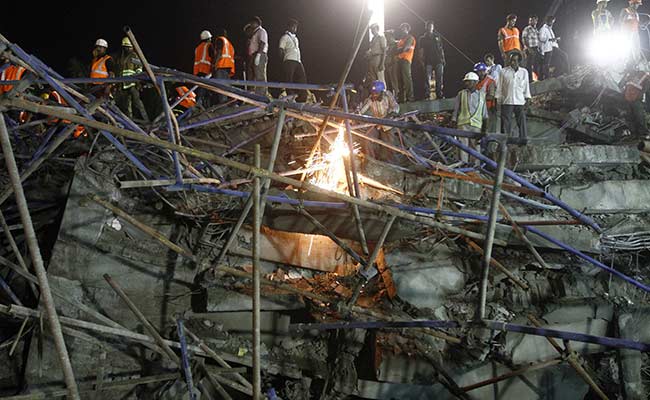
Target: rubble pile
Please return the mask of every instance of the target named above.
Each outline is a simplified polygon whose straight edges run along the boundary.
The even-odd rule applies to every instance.
[[[130,120],[107,98],[92,98],[92,80],[66,80],[17,45],[0,36],[0,50],[31,71],[28,80],[0,98],[0,135],[3,139],[2,252],[0,256],[2,339],[1,393],[16,399],[59,398],[78,390],[83,398],[173,399],[250,398],[258,384],[269,399],[518,399],[647,398],[649,386],[650,315],[648,286],[650,144],[631,135],[619,88],[597,84],[587,69],[532,85],[535,97],[529,110],[532,140],[525,146],[503,135],[489,134],[484,155],[461,145],[449,123],[448,100],[405,106],[420,110],[381,120],[282,97],[274,100],[241,89],[242,83],[202,78],[145,64],[148,73],[127,78],[151,85],[161,96],[160,116],[151,123]],[[166,99],[172,81],[228,96],[232,101],[215,107],[173,110]],[[348,87],[301,85],[325,101],[337,90],[345,97]],[[68,106],[52,105],[35,94],[45,86],[65,96]],[[467,151],[479,162],[467,166],[460,161],[460,151]],[[70,137],[77,125],[85,126],[85,135]],[[12,153],[22,185],[14,178]],[[38,273],[40,263],[47,267],[47,276]],[[31,224],[39,241],[28,234]],[[56,311],[46,305],[50,296]]]

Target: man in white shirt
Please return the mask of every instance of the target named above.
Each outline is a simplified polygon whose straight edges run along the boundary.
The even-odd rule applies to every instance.
[[[262,22],[260,18],[255,15],[250,21],[247,27],[251,30],[251,35],[248,41],[248,62],[247,62],[249,78],[251,80],[265,82],[267,81],[268,45],[268,33],[262,26]],[[255,92],[263,95],[267,94],[267,89],[264,87],[257,87]]]
[[[539,31],[540,50],[543,55],[543,65],[540,79],[546,79],[550,77],[550,66],[552,61],[553,51],[554,49],[559,47],[558,42],[561,38],[556,38],[552,28],[555,21],[555,16],[546,16],[545,23]]]
[[[285,81],[291,83],[306,83],[306,74],[301,59],[301,53],[297,33],[299,22],[294,19],[290,19],[286,31],[280,39],[279,44],[279,49],[281,57],[283,61],[283,67],[285,75]],[[298,102],[305,102],[307,99],[307,91],[290,91],[293,93],[298,93]]]
[[[515,52],[510,55],[509,66],[502,68],[497,85],[496,97],[497,101],[501,106],[501,114],[503,122],[503,128],[506,135],[512,135],[514,130],[513,121],[513,115],[516,120],[519,131],[519,139],[526,139],[527,135],[526,112],[527,101],[531,98],[529,82],[529,74],[527,70],[519,65],[522,57],[520,52]]]

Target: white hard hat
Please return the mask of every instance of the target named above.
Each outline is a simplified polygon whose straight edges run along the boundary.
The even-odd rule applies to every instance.
[[[479,77],[476,73],[472,72],[470,72],[466,74],[464,78],[464,81],[479,81]]]
[[[602,2],[608,2],[611,0],[596,0],[596,4],[598,4]]]
[[[103,47],[108,48],[108,44],[106,40],[100,38],[96,41],[95,46],[99,46]]]
[[[212,33],[207,30],[205,30],[201,32],[200,37],[201,40],[207,40],[212,38]]]

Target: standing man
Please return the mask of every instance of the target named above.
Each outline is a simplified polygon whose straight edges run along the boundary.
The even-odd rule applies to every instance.
[[[642,0],[629,0],[629,6],[621,11],[619,19],[622,31],[626,35],[628,40],[632,43],[632,61],[637,62],[641,60],[641,47],[639,31],[640,25],[640,18],[637,10],[642,3]]]
[[[360,114],[365,114],[369,111],[374,118],[385,118],[392,114],[397,114],[399,111],[399,105],[391,92],[386,90],[386,87],[383,81],[375,81],[372,86],[370,95],[359,107],[357,111]],[[371,157],[380,159],[386,161],[390,159],[392,155],[384,146],[381,146],[379,151],[375,155],[375,149],[372,143],[365,141],[365,154]],[[390,131],[381,126],[375,126],[369,133],[370,137],[378,138],[386,143],[393,144],[394,138]]]
[[[280,39],[279,46],[280,55],[283,61],[283,65],[285,76],[285,81],[291,83],[307,83],[306,74],[301,59],[301,55],[298,36],[297,38],[298,20],[292,19],[288,21],[287,30]],[[304,89],[298,92],[293,89],[292,93],[298,93],[297,101],[304,102],[307,100],[307,93]]]
[[[205,30],[200,33],[200,41],[195,50],[193,74],[199,77],[208,78],[212,77],[212,73],[214,56],[214,50],[212,42],[212,35],[210,31]],[[199,103],[204,107],[209,107],[211,103],[210,99],[211,93],[203,88],[197,88],[195,91]]]
[[[503,122],[503,133],[510,136],[514,133],[513,114],[519,129],[519,139],[526,139],[527,135],[526,107],[529,99],[531,98],[528,71],[524,68],[520,67],[521,55],[519,52],[513,52],[510,57],[509,65],[502,70],[497,84],[496,99],[501,106],[501,110]]]
[[[543,63],[541,79],[548,79],[550,76],[550,68],[552,61],[554,49],[559,47],[558,42],[561,38],[556,38],[555,34],[552,28],[555,21],[555,16],[546,16],[545,23],[540,30],[539,33],[540,48],[543,55]]]
[[[496,132],[497,124],[497,118],[496,96],[497,84],[496,80],[489,75],[487,64],[478,62],[474,67],[474,72],[479,76],[479,81],[476,86],[477,90],[483,91],[486,96],[486,103],[488,114],[488,118],[487,131],[492,132]]]
[[[419,48],[418,57],[425,72],[425,100],[433,99],[431,83],[435,78],[435,90],[436,98],[443,99],[444,83],[444,68],[446,63],[442,39],[440,34],[435,29],[435,25],[433,21],[427,21],[425,24],[425,34],[419,38]]]
[[[597,5],[596,9],[592,11],[592,19],[594,27],[594,34],[597,35],[610,32],[612,30],[613,20],[613,16],[611,12],[607,8],[609,0],[596,0]]]
[[[380,30],[379,24],[373,23],[370,27],[372,38],[369,49],[366,54],[366,58],[368,59],[368,64],[367,81],[380,81],[386,83],[385,70],[385,65],[388,46],[386,38],[380,33],[379,28]]]
[[[251,80],[263,82],[267,82],[268,45],[268,33],[262,26],[262,21],[260,17],[256,16],[249,21],[249,27],[251,31],[251,36],[248,42],[248,72]],[[266,87],[257,87],[254,91],[258,94],[268,96],[268,92]]]
[[[235,62],[235,52],[234,47],[228,38],[227,31],[222,28],[219,32],[214,44],[215,56],[214,69],[213,76],[218,79],[226,80],[230,79],[234,76],[236,71]],[[218,94],[218,103],[224,103],[229,99],[224,95]]]
[[[650,89],[650,73],[630,68],[621,82],[623,89],[623,96],[629,107],[628,117],[630,129],[634,137],[639,138],[645,138],[649,133],[647,125],[643,103],[643,99]]]
[[[414,97],[412,75],[411,68],[416,45],[416,39],[410,34],[411,30],[410,24],[406,23],[401,23],[400,28],[401,38],[397,44],[398,58],[398,68],[401,80],[401,87],[400,102],[409,102],[414,101]]]
[[[453,114],[452,121],[457,129],[469,132],[480,133],[487,133],[488,115],[485,92],[476,88],[479,81],[479,77],[475,72],[470,72],[465,75],[463,82],[465,87],[457,95]],[[470,139],[466,137],[459,137],[458,140],[465,145],[479,151],[477,144],[477,139]],[[469,162],[469,156],[467,152],[460,150],[460,161]]]
[[[91,65],[90,78],[101,79],[111,78],[115,76],[114,71],[114,62],[111,56],[107,54],[108,44],[106,40],[102,39],[98,39],[95,44],[92,54],[93,57]],[[103,85],[92,91],[100,97],[110,97],[111,85],[104,85],[100,82],[95,82],[94,85]]]
[[[539,46],[539,33],[537,28],[538,18],[535,14],[529,17],[529,25],[522,31],[522,42],[528,70],[529,70],[531,81],[535,80],[539,77],[541,56]]]
[[[517,18],[516,14],[508,14],[506,21],[506,26],[502,27],[498,32],[498,43],[502,58],[506,64],[509,59],[509,53],[516,51],[521,51],[520,34],[519,30],[516,26]]]
[[[385,64],[385,72],[389,88],[397,99],[401,93],[399,80],[398,61],[397,55],[398,53],[394,30],[387,30],[385,33],[387,44],[387,54]]]
[[[121,84],[117,96],[117,102],[119,107],[129,118],[133,119],[133,105],[135,105],[142,119],[147,122],[149,121],[148,115],[140,95],[139,84],[135,82],[126,82]],[[116,75],[123,77],[127,77],[142,73],[142,62],[133,49],[132,43],[128,37],[122,38],[122,48],[116,63]]]

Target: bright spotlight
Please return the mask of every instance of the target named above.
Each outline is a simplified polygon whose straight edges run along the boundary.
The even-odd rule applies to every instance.
[[[379,26],[380,32],[384,33],[385,27],[385,0],[368,0],[368,8],[372,13],[370,24],[377,23]]]
[[[597,65],[604,67],[615,67],[627,61],[632,52],[632,44],[628,36],[619,32],[602,33],[591,38],[587,45],[587,50],[590,60]]]

